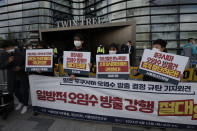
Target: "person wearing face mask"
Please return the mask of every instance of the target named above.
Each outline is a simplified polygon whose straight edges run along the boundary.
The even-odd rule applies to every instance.
[[[19,102],[16,108],[15,109],[17,110],[23,106],[22,111],[21,109],[21,114],[23,114],[27,111],[28,99],[28,78],[26,73],[25,72],[25,54],[24,50],[17,48],[17,44],[16,41],[5,41],[3,46],[1,47],[4,49],[4,53],[1,54],[0,63],[0,68],[3,69],[7,69],[7,70],[8,90],[10,95],[13,97],[13,95],[15,95]]]
[[[84,41],[84,37],[80,34],[75,34],[74,37],[74,45],[75,47],[70,51],[84,52],[88,52],[88,50],[83,47]],[[86,76],[85,76],[77,74],[68,74],[73,81],[76,77],[88,77]],[[92,63],[89,63],[90,69],[92,65]],[[91,57],[91,62],[93,61]]]
[[[153,42],[152,50],[163,52],[167,52],[166,48],[167,42],[161,39],[157,39],[157,40]],[[147,75],[144,75],[143,80],[144,81],[148,81],[161,82],[165,82],[161,80]],[[139,74],[136,70],[136,72],[134,72],[135,77],[136,76],[140,74],[140,72]]]
[[[117,44],[113,43],[109,46],[109,54],[117,54],[118,50],[116,45]]]

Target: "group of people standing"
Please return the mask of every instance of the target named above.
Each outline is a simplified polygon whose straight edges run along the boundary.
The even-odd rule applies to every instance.
[[[22,108],[21,113],[22,114],[23,114],[27,111],[28,107],[29,95],[29,86],[28,75],[33,73],[31,73],[29,73],[25,72],[25,59],[26,49],[33,49],[33,45],[28,45],[24,47],[19,47],[17,43],[13,41],[4,41],[0,48],[4,49],[3,50],[0,54],[0,69],[5,69],[7,70],[8,84],[8,90],[10,94],[11,97],[16,96],[19,102],[15,109],[16,110],[18,110]],[[109,49],[107,52],[110,54],[124,54],[126,53],[130,55],[130,64],[132,64],[133,60],[132,60],[135,50],[134,44],[130,41],[129,40],[126,44],[122,44],[120,50],[118,50],[118,46],[114,43],[113,43],[109,45]],[[74,42],[73,40],[74,47],[71,51],[83,52],[87,52],[88,51],[84,46],[84,39],[82,35],[78,34],[77,34],[75,35],[74,36]],[[197,49],[194,45],[194,40],[195,39],[192,38],[188,39],[188,43],[184,46],[183,51],[183,55],[188,56],[195,57],[197,53]],[[166,48],[167,44],[166,40],[159,39],[155,41],[154,40],[152,47],[153,50],[155,50],[163,52],[167,52]],[[36,49],[45,49],[49,48],[44,42],[40,42],[35,48]],[[160,82],[161,80],[154,78],[145,75],[143,79],[145,81],[158,81]],[[99,50],[97,50],[97,54],[106,54],[104,50],[103,45],[99,45]],[[53,73],[45,73],[38,70],[38,71],[34,73],[44,75],[49,75],[53,76]],[[68,74],[71,79],[74,80],[76,76],[77,77],[81,77],[81,75],[73,74]],[[91,58],[91,63],[89,63],[89,66],[92,67],[93,60]],[[140,73],[136,72],[135,74],[136,76]],[[57,49],[53,51],[55,51],[55,53],[57,53]],[[52,47],[50,47],[54,49],[56,48]],[[60,57],[62,56],[57,56]]]

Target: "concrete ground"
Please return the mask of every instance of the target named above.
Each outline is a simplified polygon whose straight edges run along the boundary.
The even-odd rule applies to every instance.
[[[149,131],[176,131],[189,131],[189,130],[181,129],[168,129],[150,128],[150,129],[142,127],[132,126],[119,125],[115,124],[107,123],[91,122],[87,121],[75,120],[67,118],[63,118],[41,114],[34,116],[31,107],[29,107],[29,109],[27,113],[23,115],[21,115],[19,111],[13,111],[6,120],[4,120],[0,119],[0,131]],[[195,131],[193,130],[191,130],[191,131]]]

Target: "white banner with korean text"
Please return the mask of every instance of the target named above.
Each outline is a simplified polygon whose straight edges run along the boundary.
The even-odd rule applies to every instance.
[[[180,83],[177,85],[167,83],[127,80],[107,79],[85,78],[78,78],[72,81],[67,77],[53,77],[34,75],[29,76],[32,102],[32,105],[35,112],[40,112],[60,116],[79,119],[86,120],[99,121],[135,125],[169,128],[197,129],[197,98],[196,94],[197,88],[197,83]]]

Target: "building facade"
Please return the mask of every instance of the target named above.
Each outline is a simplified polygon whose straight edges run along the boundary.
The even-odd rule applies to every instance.
[[[15,37],[18,39],[25,39],[33,41],[36,41],[40,38],[38,33],[39,29],[55,27],[55,21],[65,19],[83,18],[94,17],[104,17],[108,18],[113,22],[120,22],[132,20],[136,20],[136,41],[135,43],[137,52],[136,56],[141,56],[144,48],[151,48],[153,41],[159,38],[165,39],[168,43],[167,47],[169,53],[179,54],[181,53],[181,49],[189,37],[197,38],[197,0],[41,0],[43,1],[35,0],[0,0],[0,38]]]
[[[39,39],[39,30],[45,28],[49,28],[54,27],[54,21],[57,19],[68,18],[72,18],[72,13],[70,7],[71,2],[68,1],[58,0],[58,2],[54,2],[55,0],[52,1],[46,0],[0,0],[0,39],[10,39],[25,40],[29,42],[37,42]]]

